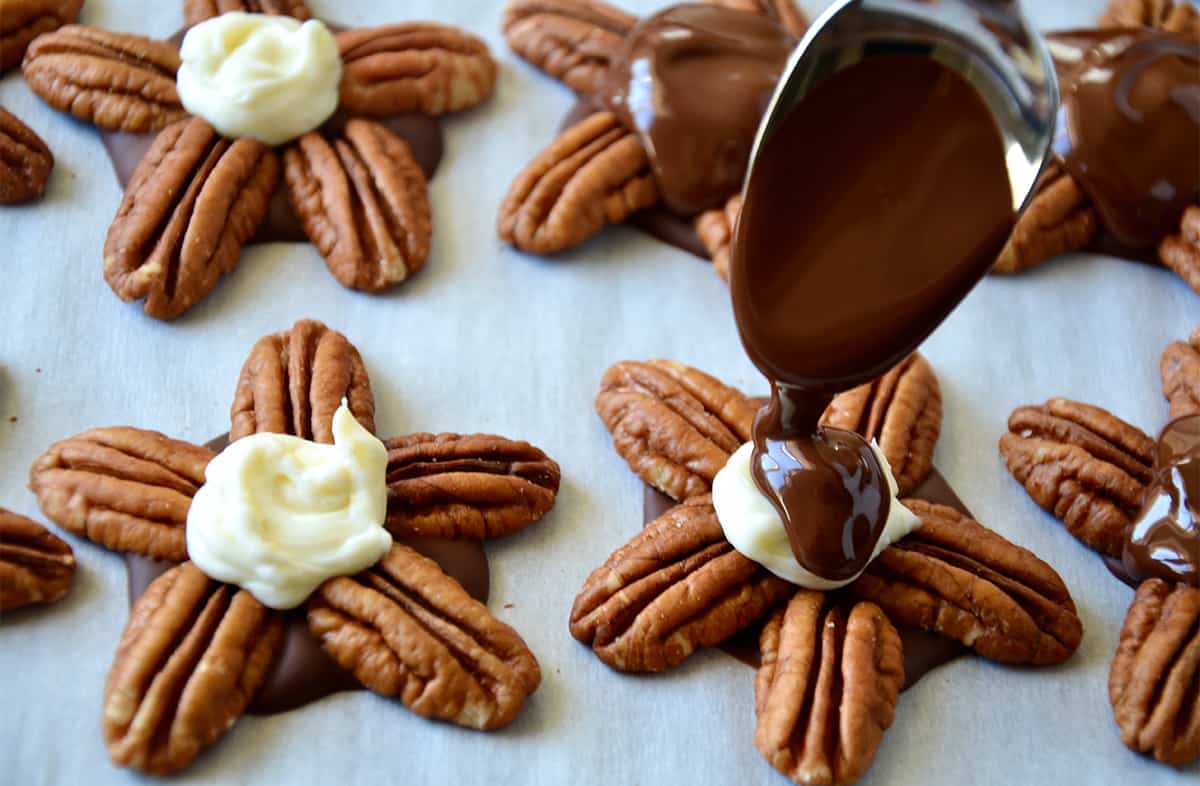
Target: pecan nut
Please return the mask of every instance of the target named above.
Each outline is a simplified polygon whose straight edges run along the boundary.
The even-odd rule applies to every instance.
[[[312,14],[303,0],[184,0],[184,15],[187,25],[191,26],[228,12],[243,12],[260,14],[289,16],[298,20],[305,21],[312,18]]]
[[[76,20],[84,0],[5,0],[0,16],[0,74],[20,64],[29,44],[40,35],[48,33]]]
[[[612,113],[600,112],[567,129],[530,163],[514,180],[500,207],[496,229],[502,240],[523,251],[540,254],[550,254],[582,243],[607,225],[619,223],[636,211],[653,206],[660,198],[645,150],[636,136],[624,129]]]
[[[1040,558],[950,507],[908,498],[902,503],[921,519],[921,527],[885,550],[850,587],[851,594],[878,604],[893,621],[952,638],[975,650],[981,656],[1003,663],[1045,665],[1060,663],[1072,655],[1082,639],[1082,626],[1070,594],[1060,576]]]
[[[1182,278],[1193,291],[1200,295],[1200,206],[1191,206],[1186,209],[1181,220],[1181,234],[1167,236],[1160,243],[1158,248],[1159,256],[1163,264]],[[1200,31],[1196,36],[1200,39]]]
[[[659,672],[673,667],[691,655],[698,647],[719,644],[762,617],[796,588],[737,552],[726,540],[711,503],[710,495],[691,498],[652,522],[589,576],[576,598],[570,615],[570,631],[577,640],[591,647],[602,662],[617,670],[633,672]]]
[[[611,63],[621,51],[626,36],[636,22],[636,17],[599,0],[511,0],[505,8],[501,28],[509,46],[516,54],[578,93],[589,94],[599,91]]]
[[[53,603],[65,596],[70,589],[77,564],[70,546],[39,523],[0,507],[0,613],[32,604]]]
[[[356,114],[381,117],[411,112],[439,115],[476,106],[492,93],[498,69],[484,40],[456,28],[433,23],[401,23],[372,28],[360,28],[338,33],[337,40],[343,61],[343,75],[340,90],[341,105],[344,110]]]
[[[263,220],[279,174],[279,162],[272,150],[254,139],[225,140],[203,119],[195,118],[167,127],[157,138],[135,171],[106,238],[104,250],[104,278],[123,301],[144,300],[144,312],[152,317],[169,321],[181,315],[211,292],[222,276],[236,267],[243,247]]]
[[[1149,754],[1161,762],[1179,766],[1200,758],[1200,705],[1196,702],[1200,685],[1200,589],[1183,585],[1173,588],[1161,579],[1150,579],[1140,585],[1127,615],[1110,671],[1109,696],[1122,741],[1133,751]]]
[[[416,714],[482,730],[497,729],[514,721],[528,695],[534,692],[542,679],[537,661],[517,632],[496,618],[432,561],[407,547],[396,543],[388,554],[371,569],[354,577],[334,578],[324,583],[308,603],[308,626],[328,654],[369,689],[380,695],[397,698]]]
[[[423,433],[387,440],[388,528],[395,537],[430,536],[479,540],[511,534],[540,519],[553,507],[560,481],[559,466],[533,445],[496,436]]]
[[[1009,432],[1003,435],[998,446],[1010,471],[1037,504],[1063,521],[1072,535],[1091,548],[1119,559],[1122,553],[1125,531],[1139,511],[1147,485],[1151,480],[1155,443],[1148,435],[1105,410],[1058,397],[1041,406],[1027,406],[1016,409],[1009,418]]]
[[[1160,369],[1164,393],[1170,405],[1170,417],[1173,419],[1188,415],[1200,414],[1200,327],[1197,327],[1191,335],[1188,342],[1176,341],[1166,347],[1161,358]]]
[[[1039,179],[1034,195],[1008,238],[991,272],[1005,274],[1016,273],[1037,266],[1055,256],[1082,249],[1089,244],[1098,232],[1099,224],[1095,211],[1076,181],[1060,166],[1055,164],[1048,167]]]
[[[157,578],[134,604],[104,687],[102,726],[111,759],[117,765],[155,774],[167,774],[183,768],[227,731],[243,713],[264,681],[283,645],[284,615],[266,608],[245,591],[213,581],[188,561]]]
[[[347,123],[342,136],[330,142],[316,132],[307,133],[284,151],[284,175],[291,201],[309,237],[325,259],[331,274],[346,287],[371,292],[382,292],[420,270],[428,256],[431,242],[432,220],[426,180],[406,141],[374,121],[352,120]]]
[[[891,722],[905,673],[900,635],[878,607],[871,603],[856,603],[848,613],[836,606],[825,611],[824,593],[801,590],[769,619],[760,636],[761,664],[755,677],[756,747],[772,766],[798,784],[851,784],[868,770]]]
[[[936,375],[927,360],[918,353],[914,353],[879,379],[838,395],[827,409],[822,418],[822,424],[857,432],[867,439],[877,441],[895,476],[901,495],[907,495],[921,483],[932,469],[934,452],[941,429],[942,403],[940,388]]]
[[[53,154],[41,138],[18,118],[0,106],[0,204],[8,205],[29,201],[40,197],[44,191],[54,164]]]
[[[1186,0],[1179,2],[1172,0],[1111,0],[1099,20],[1099,27],[1150,27],[1200,38],[1200,14],[1194,5]]]
[[[710,492],[713,478],[736,449],[749,440],[757,408],[753,401],[737,390],[696,369],[668,359],[647,362],[623,361],[608,368],[601,381],[594,406],[612,436],[616,450],[643,481],[678,501]]]
[[[709,3],[736,10],[764,15],[776,21],[791,35],[795,38],[801,38],[807,29],[807,21],[794,0],[704,0]]]
[[[708,253],[716,271],[723,280],[729,281],[732,247],[737,221],[741,211],[742,197],[740,193],[730,198],[723,207],[702,212],[694,220],[694,228],[702,244]]]
[[[205,468],[214,455],[209,449],[169,438],[156,432],[124,427],[94,429],[55,444],[33,462],[28,483],[46,516],[61,527],[109,549],[176,561],[186,559],[185,523],[192,496],[204,482]]]
[[[170,43],[130,34],[117,33],[86,26],[70,25],[35,39],[26,52],[22,69],[25,80],[33,91],[54,108],[105,129],[138,133],[156,131],[187,116],[176,90],[175,75],[180,65],[178,50]]]
[[[261,432],[288,434],[319,443],[333,444],[332,418],[344,397],[351,412],[368,431],[374,432],[374,400],[365,366],[357,349],[344,335],[312,320],[300,320],[288,331],[262,337],[252,348],[241,370],[231,411],[230,441]]]

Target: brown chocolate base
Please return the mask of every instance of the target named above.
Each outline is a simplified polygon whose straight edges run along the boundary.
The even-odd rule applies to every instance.
[[[912,627],[896,625],[902,639],[905,664],[905,681],[903,689],[907,690],[929,672],[967,653],[967,648],[957,641]],[[746,665],[756,669],[760,664],[759,638],[762,625],[757,624],[743,630],[720,645],[721,650]],[[971,514],[940,473],[935,468],[926,479],[913,493],[913,497],[949,506],[967,515]],[[646,525],[677,504],[671,499],[648,485],[644,487],[643,513]]]
[[[308,630],[304,608],[288,611],[284,646],[265,683],[249,707],[250,714],[267,715],[289,711],[338,692],[361,689],[361,685],[352,675],[341,668],[326,654]],[[395,540],[436,561],[446,573],[457,580],[472,597],[486,604],[489,594],[490,572],[486,553],[479,542],[427,537],[414,537]],[[130,606],[140,597],[151,582],[175,564],[128,553],[125,558]],[[206,444],[211,449],[219,451],[228,443],[226,434]]]
[[[434,117],[421,114],[406,114],[376,119],[406,141],[427,179],[433,176],[443,155],[444,143],[441,125]],[[266,217],[249,243],[290,242],[309,242],[303,226],[292,206],[282,181],[272,195]],[[122,188],[126,187],[136,168],[155,139],[156,134],[135,134],[100,130],[101,140],[112,163],[114,171]],[[328,134],[335,135],[351,116],[339,111],[321,129]]]

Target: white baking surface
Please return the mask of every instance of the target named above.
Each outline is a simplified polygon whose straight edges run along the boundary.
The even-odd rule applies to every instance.
[[[498,34],[499,3],[480,0],[311,0],[315,11],[352,25],[425,17],[459,25],[487,37],[502,65],[497,93],[484,107],[446,121],[449,149],[431,188],[435,219],[434,248],[426,270],[392,295],[371,298],[338,287],[311,246],[254,247],[207,301],[175,324],[159,324],[113,296],[101,277],[101,247],[121,195],[94,130],[42,105],[14,73],[0,81],[0,101],[43,136],[58,158],[46,199],[32,207],[0,209],[0,504],[41,519],[25,484],[28,465],[51,442],[97,425],[130,424],[201,442],[224,431],[237,372],[252,341],[306,316],[322,319],[357,343],[371,372],[381,435],[418,430],[480,430],[531,440],[563,464],[563,485],[556,510],[528,531],[491,545],[493,611],[520,631],[540,660],[545,679],[514,725],[485,735],[419,719],[400,705],[363,692],[342,694],[279,717],[247,717],[176,780],[190,783],[353,784],[786,784],[753,748],[752,671],[717,651],[701,652],[667,675],[636,677],[613,673],[567,634],[568,609],[586,574],[641,527],[642,486],[615,453],[591,406],[597,381],[608,364],[624,358],[678,357],[757,393],[765,386],[739,348],[724,285],[703,263],[629,229],[613,228],[581,249],[549,262],[503,248],[493,230],[495,209],[515,172],[550,140],[571,99],[566,90],[510,55]],[[894,722],[864,784],[1108,784],[1128,786],[1193,782],[1200,770],[1174,771],[1128,752],[1118,740],[1107,698],[1107,669],[1132,592],[1111,578],[1098,559],[1030,501],[1002,464],[995,447],[1011,408],[1061,394],[1102,405],[1154,433],[1168,417],[1157,372],[1159,351],[1200,323],[1200,298],[1162,269],[1079,255],[1018,279],[985,281],[923,348],[940,377],[946,412],[936,462],[981,520],[1056,566],[1074,595],[1087,632],[1077,655],[1058,669],[1016,669],[969,657],[937,671],[901,697]],[[5,615],[0,629],[0,783],[125,784],[140,779],[109,764],[98,726],[103,682],[127,614],[121,558],[70,535],[80,566],[73,592],[55,607]],[[181,24],[180,2],[88,0],[83,22],[165,37]],[[1102,0],[1025,4],[1043,28],[1088,25]],[[663,2],[625,0],[626,7],[646,12]]]

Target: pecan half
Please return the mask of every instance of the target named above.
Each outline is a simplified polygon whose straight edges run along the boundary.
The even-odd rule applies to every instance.
[[[505,7],[501,27],[508,44],[516,54],[578,93],[584,94],[598,92],[609,66],[623,47],[625,37],[636,22],[636,17],[599,0],[511,0]]]
[[[1200,326],[1192,332],[1188,342],[1178,341],[1170,343],[1163,352],[1160,364],[1160,370],[1164,394],[1170,405],[1170,416],[1171,420],[1187,415],[1200,414]]]
[[[589,576],[576,598],[570,616],[570,631],[577,640],[591,647],[602,662],[617,670],[633,672],[660,672],[680,663],[699,647],[719,644],[759,619],[796,588],[737,552],[726,540],[711,503],[710,495],[689,499],[652,522]]]
[[[396,536],[432,536],[479,540],[511,534],[540,519],[553,507],[560,480],[560,467],[535,446],[497,436],[420,433],[388,440],[388,505],[387,528]]]
[[[646,153],[636,136],[624,129],[612,113],[600,112],[567,129],[530,163],[515,179],[499,210],[497,230],[501,239],[521,250],[539,254],[550,254],[582,243],[608,224],[621,223],[632,213],[658,203],[659,195]]]
[[[406,141],[376,122],[356,119],[347,122],[342,136],[329,142],[317,132],[307,133],[284,151],[284,175],[291,201],[310,239],[323,256],[332,275],[346,287],[371,292],[382,292],[421,269],[429,254],[432,230],[431,211],[425,178]]]
[[[228,12],[241,12],[289,16],[302,21],[312,18],[311,12],[303,0],[184,0],[184,15],[187,25],[190,26]]]
[[[1200,38],[1200,14],[1192,3],[1186,1],[1178,2],[1171,0],[1111,0],[1099,20],[1099,27],[1150,27]]]
[[[4,0],[3,7],[0,11],[0,73],[20,64],[28,46],[35,38],[76,20],[84,0]]]
[[[41,138],[18,118],[0,106],[0,204],[15,204],[32,200],[42,196],[54,163],[53,155]]]
[[[329,655],[371,691],[398,699],[416,714],[482,730],[496,729],[513,722],[525,700],[540,684],[540,670],[535,658],[517,632],[493,616],[487,607],[475,600],[435,562],[398,543],[375,567],[354,577],[334,578],[324,583],[308,603],[308,626]]]
[[[776,21],[790,34],[796,38],[802,37],[807,29],[807,22],[802,12],[796,4],[795,0],[704,0],[708,3],[746,12],[762,14]]]
[[[734,232],[741,209],[742,197],[740,193],[730,198],[723,207],[705,211],[694,219],[694,227],[701,242],[707,251],[719,276],[727,282],[730,276],[731,255]]]
[[[902,503],[921,519],[920,528],[885,550],[850,587],[851,593],[878,604],[893,621],[950,637],[975,650],[981,656],[1003,663],[1049,665],[1065,661],[1077,649],[1082,637],[1082,626],[1070,594],[1059,575],[1038,557],[950,507],[908,498]]]
[[[942,413],[942,401],[937,377],[927,360],[918,353],[914,353],[879,379],[838,395],[827,409],[822,418],[822,424],[857,432],[868,439],[877,441],[896,478],[901,496],[908,494],[924,480],[933,466],[933,456],[940,432]]]
[[[283,644],[284,616],[265,607],[245,591],[213,581],[188,561],[157,577],[133,606],[104,688],[102,728],[114,764],[158,775],[180,770],[227,731],[242,714],[264,681]]]
[[[116,33],[87,26],[69,25],[55,32],[40,36],[28,47],[22,69],[25,80],[33,91],[54,108],[106,129],[139,133],[157,131],[186,116],[176,90],[175,75],[180,65],[178,50],[170,43],[130,34]]]
[[[1089,201],[1074,179],[1056,163],[1047,167],[1038,181],[1034,195],[1018,221],[991,271],[1003,274],[1016,273],[1034,267],[1055,256],[1082,249],[1090,243],[1098,231],[1098,218]]]
[[[289,434],[320,443],[333,444],[332,417],[344,397],[349,409],[368,431],[374,432],[374,401],[366,368],[358,351],[342,334],[312,320],[299,320],[290,330],[263,337],[252,348],[241,370],[231,411],[230,441],[261,432]]]
[[[741,392],[696,369],[674,361],[656,360],[647,362],[625,361],[613,365],[603,375],[595,402],[597,413],[611,434],[617,451],[646,483],[678,501],[710,492],[713,478],[736,449],[749,440],[757,406]]]
[[[825,610],[823,593],[802,589],[767,621],[760,638],[761,663],[755,679],[756,747],[772,766],[798,784],[851,784],[868,770],[893,719],[897,698],[904,681],[904,660],[900,635],[876,605],[858,602],[848,613],[837,607]]]
[[[1181,229],[1180,234],[1165,237],[1159,244],[1158,253],[1163,264],[1182,278],[1193,291],[1200,295],[1200,206],[1191,206],[1186,209],[1181,220]]]
[[[124,427],[95,429],[56,443],[33,462],[28,483],[45,515],[53,522],[108,549],[139,554],[174,561],[186,559],[185,525],[191,498],[204,482],[204,469],[215,454],[205,448],[169,438],[156,432]]]
[[[112,290],[124,301],[143,299],[145,314],[163,320],[175,319],[209,294],[223,275],[237,266],[242,248],[263,220],[278,177],[279,162],[272,150],[254,139],[225,140],[203,119],[195,118],[175,124],[162,131],[136,169],[108,233],[104,249],[104,275]]]
[[[1139,511],[1146,487],[1151,480],[1155,440],[1103,409],[1055,397],[1042,406],[1027,406],[1016,409],[1009,418],[1009,432],[1002,436],[999,447],[1009,469],[1037,504],[1063,521],[1070,533],[1089,547],[1119,559],[1123,550],[1124,532]]]
[[[39,523],[0,507],[0,613],[32,604],[53,603],[66,595],[72,583],[76,565],[71,546]]]
[[[1174,589],[1161,579],[1150,579],[1140,585],[1127,615],[1110,671],[1109,696],[1122,741],[1132,750],[1152,755],[1164,763],[1179,766],[1200,758],[1200,589],[1180,585]]]
[[[360,28],[338,33],[337,40],[343,59],[343,74],[340,91],[342,109],[352,113],[379,117],[414,112],[437,115],[461,110],[477,105],[491,94],[497,77],[497,66],[483,40],[460,29],[433,23],[422,22],[395,24],[372,28]]]

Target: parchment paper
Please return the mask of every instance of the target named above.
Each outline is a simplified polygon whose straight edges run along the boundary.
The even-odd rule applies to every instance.
[[[121,195],[95,132],[40,103],[15,72],[0,80],[0,101],[43,135],[58,159],[46,200],[32,207],[0,209],[0,505],[41,518],[25,486],[29,463],[53,441],[94,426],[130,424],[201,442],[225,430],[236,374],[252,342],[305,316],[322,319],[357,343],[371,372],[381,435],[421,430],[487,431],[533,441],[562,463],[565,478],[556,511],[526,532],[491,545],[493,611],[520,631],[540,660],[545,680],[516,723],[500,733],[482,734],[421,720],[399,705],[362,692],[340,695],[280,717],[243,719],[176,781],[230,784],[785,784],[753,748],[752,671],[719,652],[701,652],[669,674],[637,678],[613,673],[567,634],[568,610],[585,576],[641,525],[642,486],[615,453],[591,406],[598,377],[616,359],[669,357],[692,363],[756,393],[766,388],[739,348],[724,285],[705,264],[627,229],[617,228],[555,261],[526,257],[501,246],[494,233],[495,209],[515,173],[551,139],[572,96],[506,51],[498,31],[500,3],[481,0],[312,0],[312,9],[351,26],[423,17],[460,25],[486,37],[503,66],[496,94],[484,107],[447,120],[448,155],[431,188],[436,228],[431,261],[416,279],[387,297],[364,296],[338,287],[311,246],[256,247],[205,302],[176,324],[159,324],[113,296],[101,278],[101,248]],[[1074,594],[1087,632],[1078,654],[1058,669],[1014,669],[968,657],[934,673],[905,695],[865,784],[1169,784],[1195,780],[1197,767],[1179,773],[1133,754],[1120,745],[1107,698],[1108,667],[1131,592],[1028,498],[1004,468],[995,447],[1012,407],[1063,394],[1107,407],[1152,433],[1167,420],[1157,372],[1159,351],[1200,323],[1200,298],[1160,268],[1076,255],[1016,280],[987,280],[922,348],[940,375],[946,414],[936,462],[980,519],[1055,565]],[[121,558],[71,536],[80,567],[72,594],[55,607],[5,615],[0,636],[0,781],[17,784],[125,784],[140,778],[109,765],[100,733],[101,688],[128,612]],[[165,37],[181,24],[180,2],[88,0],[83,22]],[[1042,28],[1083,26],[1095,19],[1101,0],[1025,4]],[[634,11],[658,9],[658,0],[623,0]]]

